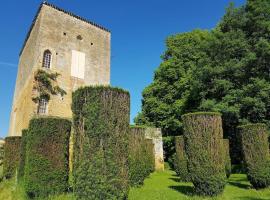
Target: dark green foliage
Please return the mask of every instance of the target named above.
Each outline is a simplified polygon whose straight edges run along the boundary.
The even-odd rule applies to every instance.
[[[154,172],[155,168],[155,164],[154,147],[153,140],[151,139],[146,139],[145,157],[145,162],[148,174],[151,174],[149,173]]]
[[[227,139],[223,139],[224,150],[224,154],[225,158],[224,157],[225,163],[225,170],[227,178],[229,178],[231,174],[232,169],[231,168],[231,162],[229,150],[229,140]]]
[[[26,156],[26,152],[27,136],[27,129],[25,129],[23,130],[22,131],[21,145],[20,150],[20,159],[18,171],[18,178],[21,179],[23,178],[24,174],[24,169]]]
[[[7,137],[5,138],[4,151],[3,170],[3,176],[6,178],[10,178],[16,175],[18,168],[20,160],[20,155],[21,137],[19,136],[10,136],[12,137]]]
[[[132,186],[137,186],[142,185],[145,178],[148,177],[153,170],[153,160],[154,156],[153,147],[152,143],[148,144],[150,143],[145,139],[145,128],[137,127],[132,127],[130,128],[129,139],[129,161],[128,159],[129,165],[129,184]],[[150,148],[150,152],[148,152],[149,150]]]
[[[180,180],[186,182],[190,180],[189,175],[187,163],[187,156],[186,156],[184,140],[183,136],[176,136],[175,139],[175,148],[176,152],[175,156],[174,167],[177,174],[180,178]]]
[[[267,130],[266,125],[262,124],[247,124],[249,125],[240,126],[239,131],[241,135],[242,141],[242,149],[244,157],[245,165],[246,165],[248,178],[253,187],[257,189],[264,188],[270,186],[270,166],[269,147],[267,135]]]
[[[27,132],[27,137],[26,154],[24,176],[25,191],[30,198],[45,198],[50,195],[58,194],[66,191],[68,187],[68,179],[69,167],[68,165],[69,139],[71,128],[71,122],[65,119],[49,117],[43,118],[35,118],[30,121],[29,128]]]
[[[126,199],[128,194],[128,136],[129,126],[130,98],[129,93],[121,89],[104,86],[98,86],[94,87],[86,87],[78,89],[73,95],[72,105],[74,128],[75,129],[74,136],[74,192],[77,199],[89,200],[112,199]]]
[[[174,163],[175,147],[175,137],[173,136],[164,136],[166,137],[162,137],[163,143],[164,159],[165,162],[168,162],[169,166],[173,169],[174,167]]]
[[[0,143],[0,166],[4,165],[3,164],[4,154],[4,145],[1,145]]]
[[[137,124],[151,124],[162,128],[164,133],[172,135],[177,134],[182,134],[182,124],[181,115],[188,112],[207,111],[222,112],[223,126],[225,137],[230,139],[230,151],[233,164],[240,164],[242,156],[239,141],[236,136],[237,134],[236,127],[242,124],[263,122],[270,126],[270,109],[269,105],[270,99],[270,78],[269,74],[270,52],[270,0],[248,0],[246,4],[237,9],[232,5],[228,8],[226,13],[216,28],[211,31],[201,31],[197,30],[187,33],[178,34],[168,37],[166,44],[166,49],[162,57],[162,62],[155,73],[153,82],[143,90],[142,111],[135,120]]]
[[[220,114],[216,113],[191,113],[182,116],[184,129],[185,148],[188,159],[188,169],[190,176],[191,180],[194,184],[196,193],[200,195],[206,195],[213,196],[222,193],[226,183],[225,178],[226,178],[225,171],[225,165],[223,153],[223,141],[221,138],[223,137],[222,122]]]

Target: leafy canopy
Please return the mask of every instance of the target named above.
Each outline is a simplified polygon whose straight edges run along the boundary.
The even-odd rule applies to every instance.
[[[175,135],[182,134],[182,125],[181,116],[187,112],[204,111],[208,111],[221,112],[224,124],[225,136],[232,137],[236,126],[240,124],[263,122],[270,125],[270,105],[269,107],[270,96],[270,1],[266,0],[248,0],[246,5],[236,9],[232,4],[229,6],[225,15],[213,31],[196,30],[186,33],[169,36],[166,41],[166,50],[162,57],[162,62],[155,72],[153,82],[143,90],[142,110],[135,119],[136,124],[146,124],[161,127],[166,135]]]

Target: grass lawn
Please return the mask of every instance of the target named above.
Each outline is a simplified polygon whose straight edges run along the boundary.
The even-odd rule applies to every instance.
[[[132,188],[129,196],[129,200],[202,200],[200,199],[222,200],[270,200],[270,188],[258,191],[252,188],[247,180],[246,175],[240,174],[233,174],[228,181],[223,195],[217,197],[211,198],[204,198],[193,195],[193,188],[191,183],[186,183],[178,182],[178,179],[174,172],[169,170],[165,170],[164,172],[156,173],[151,174],[150,178],[146,179],[143,187],[139,188]]]
[[[164,172],[156,172],[152,174],[149,178],[145,180],[144,186],[139,188],[131,188],[129,196],[129,200],[203,200],[201,199],[208,200],[251,200],[270,200],[270,188],[258,191],[252,189],[249,183],[246,178],[246,175],[240,174],[233,174],[230,178],[226,187],[223,195],[213,198],[204,198],[193,195],[193,188],[191,183],[184,183],[178,182],[178,179],[174,172],[169,170],[165,170]],[[25,200],[25,193],[20,185],[14,186],[16,185],[14,179],[0,183],[0,200]],[[74,196],[71,194],[48,198],[51,200],[75,200]]]

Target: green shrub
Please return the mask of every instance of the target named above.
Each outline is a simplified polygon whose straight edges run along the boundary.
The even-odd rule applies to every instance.
[[[175,149],[176,151],[174,165],[175,170],[181,181],[187,182],[190,180],[189,177],[188,169],[187,164],[187,157],[185,151],[185,147],[184,140],[183,136],[176,136],[175,139]]]
[[[190,113],[182,116],[183,121],[185,144],[186,153],[188,158],[188,170],[190,174],[190,177],[195,187],[195,192],[200,195],[206,195],[213,196],[219,194],[223,191],[225,186],[226,180],[223,151],[223,141],[222,139],[223,135],[221,115],[217,113]]]
[[[232,168],[231,167],[231,161],[229,149],[230,149],[229,142],[229,140],[227,139],[223,139],[224,149],[224,153],[225,159],[224,157],[225,163],[225,170],[227,178],[229,178],[230,177]]]
[[[163,143],[164,157],[164,161],[168,163],[171,169],[174,169],[174,165],[175,145],[175,137],[173,136],[165,136],[167,137],[162,137]]]
[[[3,173],[4,177],[8,179],[14,176],[17,172],[20,160],[20,155],[21,137],[19,136],[13,136],[9,137],[6,137],[5,139],[4,152],[3,169]]]
[[[121,89],[104,86],[98,86],[94,87],[86,87],[78,89],[73,95],[72,105],[74,129],[74,191],[76,198],[85,200],[89,199],[94,200],[107,199],[105,200],[116,199],[126,199],[128,194],[128,142],[130,102],[130,98],[129,93]]]
[[[26,154],[26,150],[27,138],[27,129],[25,129],[23,130],[22,131],[21,145],[20,150],[20,159],[18,171],[18,178],[21,179],[23,178],[24,174],[24,170]]]
[[[155,162],[154,147],[153,140],[151,139],[146,139],[145,157],[145,161],[147,172],[148,170],[148,175],[152,172],[156,171],[155,170]]]
[[[266,125],[262,124],[247,124],[249,125],[239,126],[239,132],[241,136],[242,149],[242,153],[244,157],[244,161],[247,169],[248,178],[253,187],[257,189],[264,188],[270,186],[270,171],[269,150],[269,146],[267,136],[267,129]]]
[[[148,143],[146,138],[145,137],[145,128],[139,127],[132,127],[130,128],[129,139],[129,157],[128,161],[129,165],[129,181],[131,186],[137,186],[142,185],[145,178],[148,177],[153,170],[153,155],[154,157],[153,150],[153,145]],[[149,150],[150,148],[150,152],[148,152]]]
[[[68,187],[68,175],[69,171],[68,162],[68,153],[69,137],[71,129],[71,122],[65,119],[50,117],[42,118],[35,118],[30,121],[29,128],[27,132],[26,158],[25,163],[24,180],[24,184],[27,195],[31,198],[44,198],[50,195],[58,194],[66,191]]]

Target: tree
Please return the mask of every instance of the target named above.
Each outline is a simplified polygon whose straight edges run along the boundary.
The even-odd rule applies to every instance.
[[[182,134],[182,125],[181,116],[187,112],[204,111],[222,112],[223,126],[225,138],[229,138],[231,143],[231,152],[232,160],[237,162],[239,157],[239,144],[236,135],[236,126],[250,122],[254,123],[263,122],[270,126],[270,105],[269,107],[270,88],[270,1],[264,0],[248,0],[246,5],[236,9],[231,3],[226,13],[215,29],[209,32],[197,30],[187,33],[179,34],[168,37],[166,44],[167,49],[162,57],[163,60],[158,69],[156,70],[153,83],[143,91],[142,110],[135,120],[136,124],[151,124],[161,127],[166,135]]]

